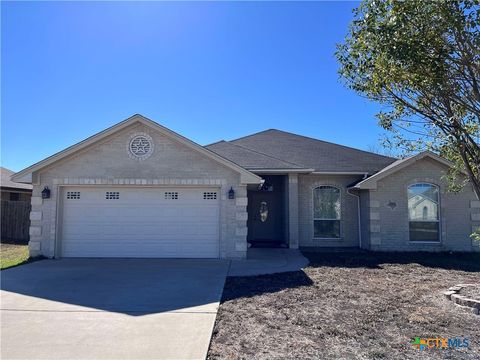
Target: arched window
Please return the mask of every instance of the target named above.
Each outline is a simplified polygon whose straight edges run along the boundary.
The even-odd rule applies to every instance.
[[[410,241],[439,241],[439,231],[440,227],[439,212],[439,188],[435,185],[427,183],[417,183],[408,187],[408,204]]]
[[[340,189],[332,186],[319,186],[313,190],[313,211],[314,233],[314,238],[340,238],[341,205]]]

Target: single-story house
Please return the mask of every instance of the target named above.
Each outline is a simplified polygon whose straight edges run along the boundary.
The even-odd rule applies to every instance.
[[[192,258],[245,258],[248,246],[281,246],[293,249],[301,248],[352,247],[383,251],[479,251],[480,247],[468,236],[480,223],[480,202],[469,185],[458,193],[447,192],[444,174],[451,164],[433,153],[426,152],[400,160],[282,131],[272,129],[230,141],[222,141],[206,146],[202,146],[140,115],[134,115],[126,120],[21,171],[14,175],[14,181],[33,184],[33,190],[29,249],[31,254],[52,257],[169,257]]]
[[[10,241],[26,243],[29,238],[29,229],[30,223],[29,219],[31,198],[32,194],[32,184],[17,183],[12,181],[11,177],[15,172],[0,166],[0,197],[1,201],[0,218],[1,236],[2,242],[6,241]]]
[[[0,199],[6,201],[26,201],[30,202],[31,197],[32,193],[32,184],[17,183],[12,181],[11,177],[14,173],[14,172],[4,167],[0,167]]]

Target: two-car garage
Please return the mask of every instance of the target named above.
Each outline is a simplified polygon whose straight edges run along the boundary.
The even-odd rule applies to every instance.
[[[211,187],[146,187],[76,186],[74,187],[63,187],[61,194],[61,205],[59,237],[56,251],[63,257],[112,257],[215,258],[219,258],[219,189]]]
[[[159,258],[245,258],[247,254],[247,187],[256,187],[262,183],[262,178],[239,165],[192,141],[142,116],[137,114],[15,174],[13,181],[33,184],[29,234],[29,252],[31,257],[42,256],[50,258],[74,257]]]

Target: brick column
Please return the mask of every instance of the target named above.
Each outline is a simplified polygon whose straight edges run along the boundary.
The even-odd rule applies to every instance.
[[[369,246],[378,246],[382,245],[381,236],[380,208],[380,202],[376,200],[370,200],[368,206],[370,223],[369,224],[369,237],[370,241]],[[371,197],[374,191],[370,191]]]
[[[42,209],[43,201],[42,197],[38,196],[32,196],[31,199],[30,225],[29,232],[30,237],[29,244],[29,254],[33,257],[41,255],[42,229],[42,221],[43,213]]]
[[[289,227],[288,225],[289,233],[289,248],[294,249],[298,249],[299,245],[299,230],[298,219],[299,221],[298,212],[298,174],[288,174],[288,217]]]
[[[473,200],[470,202],[471,214],[471,229],[472,233],[478,230],[480,230],[480,201],[478,200]],[[475,250],[480,251],[480,242],[478,242],[472,239],[472,245],[474,249]]]

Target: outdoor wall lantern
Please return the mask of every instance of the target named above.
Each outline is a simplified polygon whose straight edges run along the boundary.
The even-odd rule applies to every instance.
[[[44,190],[43,188],[41,195],[42,193],[42,199],[49,199],[50,197],[50,189],[46,186],[45,185]]]
[[[231,188],[228,192],[228,198],[230,199],[234,199],[235,197],[235,190],[234,192],[233,187],[231,187]]]

